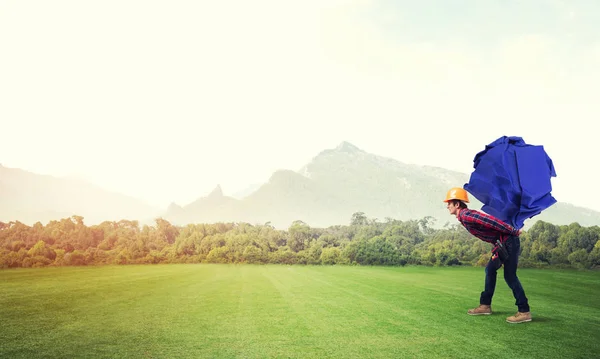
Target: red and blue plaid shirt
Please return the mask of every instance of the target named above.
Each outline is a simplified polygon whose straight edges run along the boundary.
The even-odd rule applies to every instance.
[[[486,242],[494,244],[497,238],[503,243],[507,240],[509,236],[518,236],[518,230],[510,225],[490,215],[476,210],[466,209],[461,209],[456,219],[474,236]]]

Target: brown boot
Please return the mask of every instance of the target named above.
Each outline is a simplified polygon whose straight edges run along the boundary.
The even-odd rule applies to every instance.
[[[467,313],[470,315],[488,315],[492,314],[491,306],[490,305],[486,305],[480,304],[478,307],[473,309],[469,309]]]
[[[532,317],[530,312],[518,312],[513,316],[507,317],[506,320],[509,323],[514,323],[514,324],[532,321]]]

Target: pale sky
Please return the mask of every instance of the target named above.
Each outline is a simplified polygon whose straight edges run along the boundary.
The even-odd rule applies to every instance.
[[[127,194],[164,208],[171,202],[183,205],[209,193],[218,183],[229,196],[253,183],[265,182],[276,169],[298,170],[321,151],[347,141],[368,152],[409,163],[438,166],[471,174],[474,155],[499,136],[521,136],[529,144],[543,145],[553,161],[558,175],[552,182],[556,199],[600,211],[598,135],[591,122],[600,118],[600,1],[515,0],[495,1],[474,0],[400,1],[339,0],[171,1],[5,1],[0,1],[0,164],[42,174],[81,177],[110,190]]]

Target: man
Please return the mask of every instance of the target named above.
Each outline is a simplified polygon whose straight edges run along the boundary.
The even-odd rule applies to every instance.
[[[456,187],[449,190],[444,201],[451,215],[455,215],[459,222],[473,235],[479,239],[494,245],[491,258],[485,269],[485,286],[480,298],[480,305],[476,308],[468,310],[468,315],[488,315],[492,314],[491,304],[496,285],[497,271],[504,264],[504,279],[513,292],[518,310],[516,314],[505,319],[510,323],[520,323],[532,321],[528,300],[521,284],[516,274],[520,252],[520,241],[519,236],[521,231],[492,216],[482,212],[469,209],[466,205],[469,201],[467,193],[463,188]]]

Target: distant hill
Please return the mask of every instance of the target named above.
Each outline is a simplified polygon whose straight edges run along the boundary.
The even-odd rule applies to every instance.
[[[232,195],[232,197],[238,199],[242,199],[248,196],[257,190],[262,186],[262,183],[253,183],[242,189],[236,192]]]
[[[437,227],[456,222],[448,213],[442,200],[449,187],[462,185],[468,181],[469,175],[441,168],[408,164],[366,152],[347,142],[343,142],[335,148],[321,151],[307,164],[296,171],[280,170],[273,173],[267,182],[261,185],[254,184],[232,197],[226,196],[219,185],[210,193],[185,206],[173,203],[165,210],[160,210],[132,197],[108,191],[83,180],[56,177],[36,174],[19,169],[0,167],[0,220],[5,222],[17,220],[30,225],[38,221],[42,223],[75,215],[83,216],[86,224],[95,224],[107,220],[136,219],[141,223],[152,223],[154,218],[161,216],[175,224],[229,222],[270,223],[279,228],[287,228],[294,220],[301,220],[316,228],[349,223],[353,213],[364,212],[367,217],[383,221],[387,218],[403,220],[421,219],[427,216],[435,218]],[[566,203],[559,202],[532,219],[526,221],[526,228],[539,219],[560,225],[576,222],[583,226],[600,225],[600,212]],[[482,204],[472,197],[471,208],[481,209]]]
[[[124,219],[137,220],[143,223],[150,221],[159,213],[159,209],[153,207],[140,200],[120,194],[108,191],[82,180],[41,175],[14,168],[8,168],[0,165],[0,221],[7,222],[17,220],[30,225],[36,222],[46,223],[50,221],[77,215],[83,216],[86,224],[95,224],[107,220],[119,220]]]
[[[332,225],[349,223],[352,213],[363,212],[369,217],[384,220],[389,217],[402,220],[419,219],[430,216],[436,219],[438,227],[448,223],[456,223],[456,219],[449,215],[442,200],[447,190],[453,186],[461,186],[468,181],[470,175],[435,167],[406,164],[396,160],[368,153],[347,142],[343,142],[335,148],[322,151],[309,163],[297,171],[285,170],[275,171],[268,182],[241,199],[224,196],[219,186],[211,194],[183,207],[173,204],[163,216],[174,224],[227,221],[241,221],[253,223],[271,222],[275,227],[286,228],[295,220],[301,220],[315,227],[326,227]],[[576,222],[584,226],[600,225],[600,212],[559,202],[532,219],[526,221],[526,227],[541,219],[558,225]],[[472,197],[471,208],[480,209],[482,204]]]

